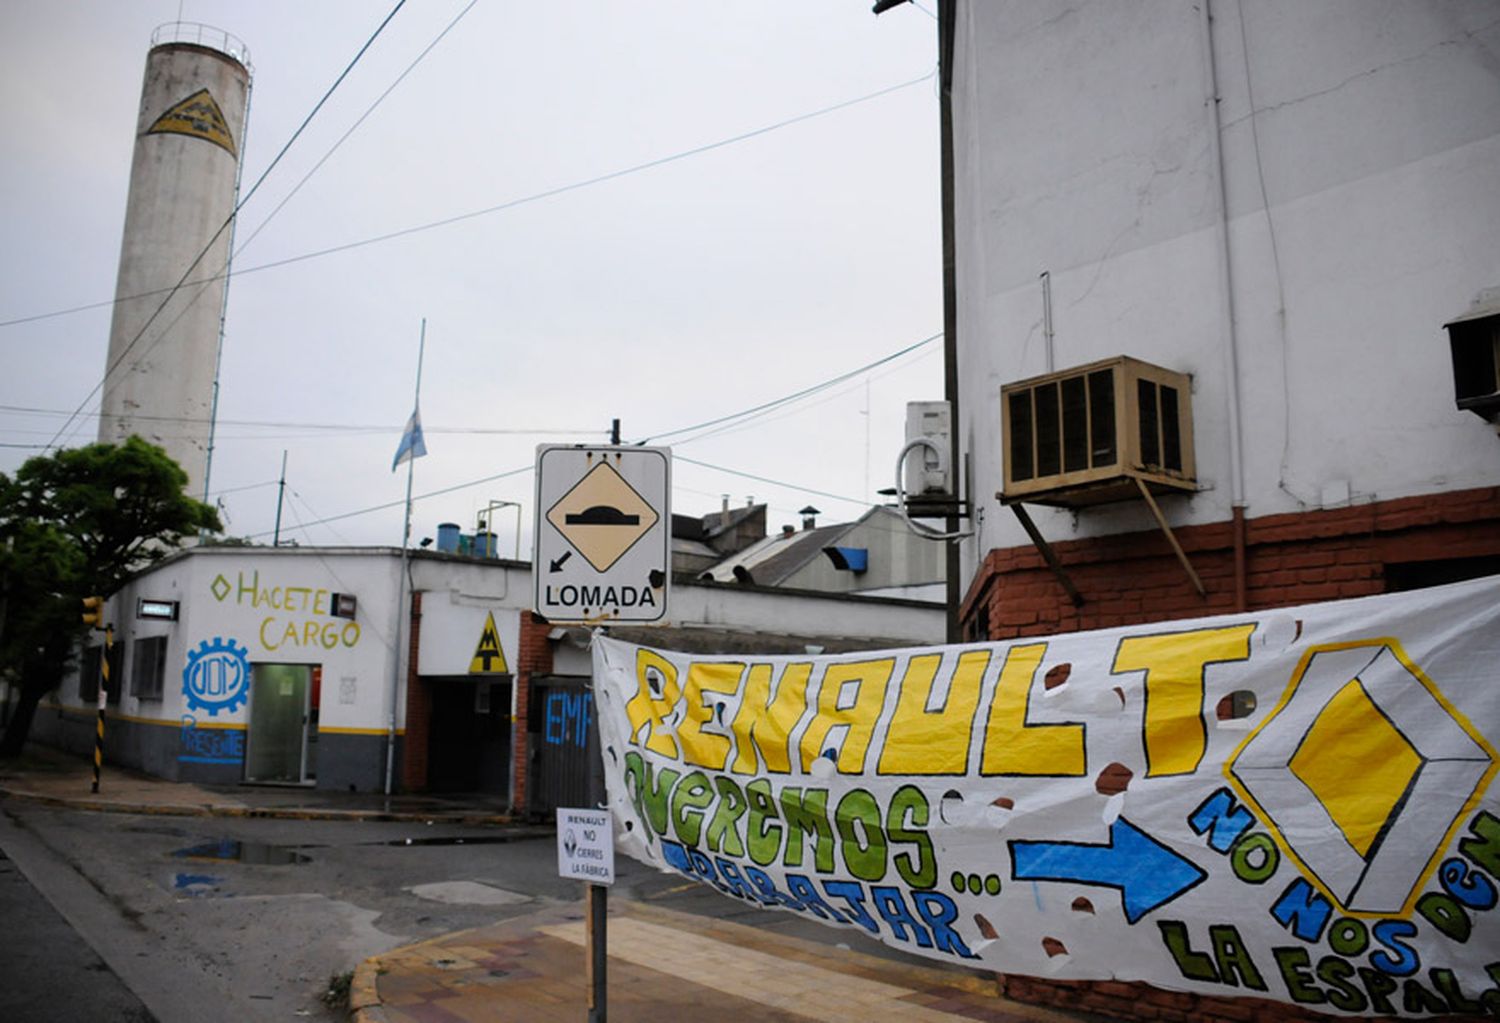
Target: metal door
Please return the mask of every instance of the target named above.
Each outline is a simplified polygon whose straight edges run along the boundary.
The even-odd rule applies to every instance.
[[[300,783],[306,779],[307,732],[312,666],[288,664],[256,664],[252,666],[246,758],[246,781]]]
[[[597,725],[594,718],[592,694],[588,679],[554,676],[534,681],[531,695],[529,733],[532,766],[530,791],[526,801],[532,814],[550,816],[557,807],[588,807],[590,763],[599,756]]]

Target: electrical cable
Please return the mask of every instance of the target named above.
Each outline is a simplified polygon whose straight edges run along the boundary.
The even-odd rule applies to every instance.
[[[234,270],[233,277],[239,277],[332,255],[444,227],[537,202],[682,160],[757,137],[764,134],[858,105],[933,79],[934,71],[923,76],[727,138],[621,169],[527,195],[484,208],[354,241]],[[39,314],[0,321],[0,329],[100,308],[177,290],[173,288],[155,290]],[[210,284],[227,276],[221,273],[185,284]]]
[[[238,213],[255,193],[338,87],[344,80],[407,1],[397,0],[396,4],[320,99],[247,192],[238,202],[225,220],[184,272],[179,280],[167,293],[155,310],[115,360],[107,366],[105,374],[79,405],[75,416],[103,389],[108,379],[119,367],[167,306],[174,295],[188,283],[191,274],[233,222]],[[66,432],[73,421],[72,416],[58,431],[49,448]],[[211,276],[209,283],[217,278]]]
[[[797,400],[843,382],[916,350],[941,338],[943,334],[939,332],[865,365],[841,374],[792,394],[734,413],[691,426],[650,435],[632,444],[644,444],[701,430],[738,420],[755,417]],[[686,443],[698,438],[689,437],[677,443]]]
[[[235,256],[242,253],[298,192],[323,166],[343,144],[447,35],[477,4],[480,0],[471,0],[416,57],[353,123],[259,224],[236,250]]]

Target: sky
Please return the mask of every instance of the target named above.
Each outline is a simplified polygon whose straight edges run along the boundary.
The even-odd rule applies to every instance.
[[[699,516],[730,504],[767,503],[773,532],[811,504],[823,523],[856,519],[892,482],[908,402],[942,398],[938,110],[934,5],[902,5],[877,18],[869,0],[565,0],[408,0],[241,210],[222,357],[219,421],[210,487],[231,535],[271,543],[286,452],[280,536],[305,545],[399,545],[407,473],[390,464],[413,404],[421,323],[427,321],[420,401],[428,454],[414,463],[413,541],[451,520],[470,530],[493,501],[519,503],[494,515],[501,553],[530,557],[536,445],[604,442],[616,417],[624,440],[672,445],[672,512]],[[93,442],[123,225],[141,79],[153,28],[179,20],[211,24],[246,42],[254,73],[242,179],[255,182],[392,8],[394,1],[8,0],[0,7],[0,133],[8,140],[0,171],[0,472],[41,453],[76,412],[59,445]],[[705,430],[686,430],[839,379],[843,381],[749,420]],[[465,219],[383,241],[354,244],[456,217]]]

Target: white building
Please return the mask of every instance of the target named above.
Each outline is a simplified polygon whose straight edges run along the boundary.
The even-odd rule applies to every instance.
[[[1347,596],[1500,571],[1500,439],[1496,435],[1500,308],[1500,23],[1492,0],[1155,0],[1076,2],[959,0],[944,7],[951,18],[959,436],[976,536],[961,546],[965,633],[995,638]],[[1151,387],[1144,414],[1129,365],[1115,368],[1114,408],[1096,403],[1080,369],[1123,354],[1183,376],[1171,387]],[[1014,512],[1018,503],[1056,554],[1062,573],[1053,575]],[[1143,478],[1183,553],[1180,560],[1135,478]],[[1032,379],[1011,401],[1002,386]]]
[[[430,552],[412,552],[410,617],[400,621],[401,553],[389,548],[194,547],[177,553],[133,580],[108,602],[106,620],[115,625],[106,744],[109,760],[167,778],[212,783],[264,782],[363,791],[393,790],[487,792],[528,810],[545,809],[584,776],[582,754],[589,732],[587,631],[554,627],[533,615],[529,564]],[[767,592],[681,580],[674,585],[669,618],[662,629],[616,630],[682,648],[798,652],[810,645],[838,650],[936,641],[942,634],[942,608],[930,603],[795,592]],[[100,639],[96,636],[79,669],[38,711],[33,736],[83,752],[93,749]]]

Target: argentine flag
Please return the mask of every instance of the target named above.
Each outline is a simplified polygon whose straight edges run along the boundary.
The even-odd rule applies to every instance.
[[[423,456],[427,453],[418,408],[414,408],[400,441],[392,463],[392,472],[403,462]]]

